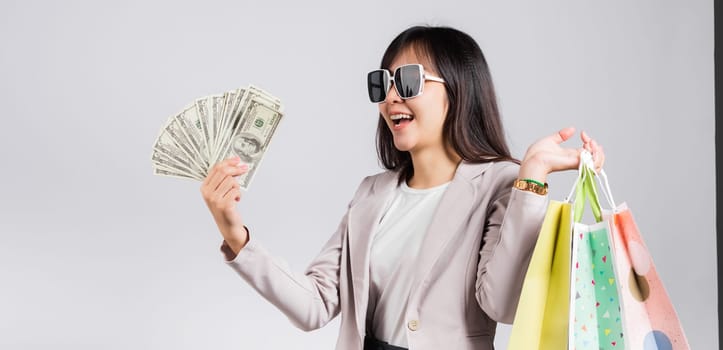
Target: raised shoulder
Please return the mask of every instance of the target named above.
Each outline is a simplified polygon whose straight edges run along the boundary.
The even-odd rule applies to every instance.
[[[490,171],[492,176],[500,179],[500,181],[507,182],[512,182],[518,177],[520,166],[514,162],[508,161],[502,161],[493,163],[488,171]]]
[[[458,171],[459,175],[471,180],[479,178],[484,178],[486,182],[492,179],[500,179],[503,181],[514,181],[519,172],[519,165],[510,161],[496,161],[498,162],[478,163],[470,163],[462,162]]]
[[[510,161],[501,161],[488,164],[487,168],[475,179],[475,186],[477,190],[491,198],[499,198],[509,193],[515,180],[519,174],[519,165]]]

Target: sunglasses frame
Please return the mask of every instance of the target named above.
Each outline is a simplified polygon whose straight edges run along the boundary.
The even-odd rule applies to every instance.
[[[378,69],[370,71],[367,75],[368,90],[370,90],[370,76],[374,73],[379,72],[383,72],[384,85],[384,98],[380,101],[372,101],[371,92],[369,98],[372,103],[384,103],[393,83],[399,97],[404,100],[420,96],[423,92],[424,86],[426,81],[433,81],[442,83],[446,83],[442,78],[435,76],[426,74],[424,67],[420,64],[406,64],[396,68],[393,75],[391,75],[390,71],[386,69]],[[399,85],[395,81],[397,76],[401,74],[401,69],[405,67],[409,67],[414,66],[418,68],[420,80],[419,88],[417,92],[408,97],[403,97],[399,90]]]

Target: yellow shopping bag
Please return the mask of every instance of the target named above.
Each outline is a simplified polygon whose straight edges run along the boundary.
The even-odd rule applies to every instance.
[[[508,347],[509,350],[554,349],[566,349],[568,344],[571,253],[572,205],[568,203],[550,201],[536,245],[525,277]]]

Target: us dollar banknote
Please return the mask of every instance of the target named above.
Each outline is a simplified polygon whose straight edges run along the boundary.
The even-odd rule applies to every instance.
[[[239,157],[243,163],[248,164],[248,172],[236,178],[242,189],[247,189],[251,181],[256,173],[282,117],[282,113],[258,99],[251,99],[247,105],[243,117],[235,131],[231,136],[229,145],[222,153],[225,158],[235,155]]]
[[[245,88],[241,88],[219,94],[198,98],[168,119],[161,129],[154,143],[151,154],[151,160],[154,174],[164,176],[202,181],[208,175],[210,168],[218,162],[233,156],[241,157],[241,162],[248,165],[248,172],[235,178],[242,189],[246,191],[257,172],[283,116],[283,106],[280,100],[263,89],[251,85]]]

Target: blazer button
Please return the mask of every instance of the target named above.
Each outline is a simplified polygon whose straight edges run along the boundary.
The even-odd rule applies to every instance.
[[[419,328],[419,324],[418,320],[412,320],[408,322],[408,326],[409,330],[414,331],[415,331]]]

